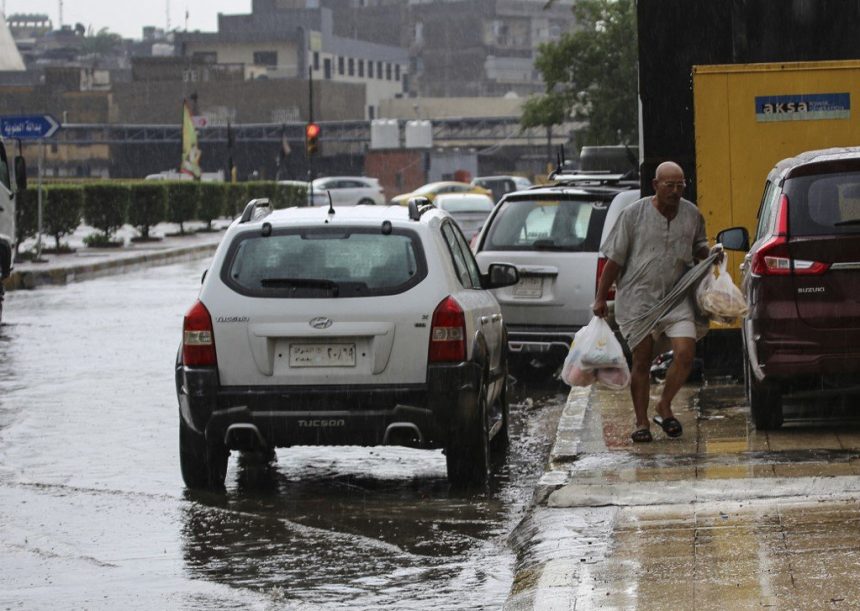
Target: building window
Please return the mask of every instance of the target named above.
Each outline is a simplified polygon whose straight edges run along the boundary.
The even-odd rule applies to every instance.
[[[196,63],[217,63],[217,52],[211,51],[200,51],[192,53],[192,60]]]
[[[349,58],[348,61],[348,75],[350,76],[354,76],[355,72],[354,58]]]
[[[324,71],[324,78],[328,80],[332,79],[332,62],[330,58],[326,58],[323,63]]]
[[[313,69],[317,71],[319,71],[320,67],[320,57],[319,52],[314,52],[313,55]]]
[[[386,80],[392,80],[392,66],[390,63],[386,63]]]
[[[395,71],[394,75],[394,79],[397,81],[401,80],[400,79],[401,68],[399,64],[396,64],[394,69]]]
[[[345,66],[344,57],[340,56],[342,57],[338,57],[338,74],[340,75],[344,75],[345,71]]]
[[[253,62],[255,65],[268,66],[272,67],[277,66],[277,51],[255,51],[253,54]]]
[[[368,78],[373,78],[374,76],[374,62],[372,61],[368,61]]]
[[[358,63],[358,76],[360,77],[364,77],[364,60],[359,58]]]
[[[368,119],[371,120],[375,119],[375,108],[373,105],[369,105],[368,108]]]
[[[377,78],[382,80],[383,76],[383,70],[382,65],[383,67],[383,62],[379,61],[377,63]]]

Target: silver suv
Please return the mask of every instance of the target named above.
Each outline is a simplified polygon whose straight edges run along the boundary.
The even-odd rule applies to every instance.
[[[586,175],[556,175],[555,184],[507,194],[494,208],[473,246],[479,266],[486,270],[491,261],[503,261],[513,264],[519,269],[519,284],[495,291],[506,321],[512,362],[517,365],[529,364],[540,369],[555,370],[563,361],[575,332],[590,321],[597,280],[604,260],[599,253],[599,247],[621,210],[639,198],[638,182],[629,181],[620,175]]]
[[[176,365],[181,470],[188,487],[221,488],[224,483],[230,449],[273,455],[273,448],[297,445],[368,445],[391,444],[445,449],[449,480],[456,484],[481,484],[488,477],[490,448],[506,446],[508,425],[506,338],[500,306],[489,289],[517,284],[517,270],[511,265],[489,265],[482,275],[465,240],[451,217],[428,203],[411,202],[408,207],[294,208],[272,211],[266,200],[254,200],[228,229],[206,273],[198,300],[185,315],[183,338]]]

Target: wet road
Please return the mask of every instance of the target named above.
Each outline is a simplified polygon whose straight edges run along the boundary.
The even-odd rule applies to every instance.
[[[205,263],[198,261],[65,286],[8,294],[0,338],[0,608],[367,609],[386,607],[418,609],[493,609],[502,607],[512,585],[515,559],[507,537],[525,513],[544,466],[551,434],[567,390],[519,388],[512,410],[512,449],[489,489],[469,497],[449,490],[442,453],[397,448],[281,448],[274,469],[231,458],[226,495],[186,493],[178,467],[178,421],[172,369],[184,312],[193,302]]]

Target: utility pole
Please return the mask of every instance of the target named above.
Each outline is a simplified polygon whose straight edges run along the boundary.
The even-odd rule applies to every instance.
[[[63,0],[59,0],[59,15],[58,20],[59,18],[59,24],[58,29],[62,29],[63,23]],[[4,15],[5,13],[5,7],[4,8]],[[5,5],[5,1],[4,4]]]
[[[312,66],[308,65],[308,69],[309,111],[308,125],[314,124],[313,101],[313,75]],[[308,163],[308,182],[312,184],[314,178],[313,167],[313,154],[310,154],[306,145],[306,155]],[[311,201],[313,201],[313,196],[312,185],[311,188]]]

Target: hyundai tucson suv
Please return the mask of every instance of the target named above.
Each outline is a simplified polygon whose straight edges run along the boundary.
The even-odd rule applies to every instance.
[[[753,422],[757,429],[775,429],[783,424],[783,397],[813,398],[857,393],[860,370],[860,147],[810,151],[778,162],[767,177],[758,211],[754,240],[750,248],[747,228],[737,227],[720,232],[717,239],[728,250],[748,251],[741,266],[741,285],[750,309],[742,324],[745,384]]]
[[[489,265],[483,275],[453,218],[428,203],[413,202],[407,207],[294,208],[272,211],[266,200],[253,200],[229,227],[207,271],[198,298],[184,318],[183,338],[176,364],[181,472],[190,488],[222,488],[231,449],[271,455],[275,447],[302,445],[368,445],[391,444],[444,449],[449,479],[454,484],[482,484],[488,476],[490,449],[506,447],[508,426],[506,338],[500,307],[490,289],[517,283],[517,270],[511,265]]]
[[[562,364],[575,333],[591,319],[593,302],[598,278],[604,261],[599,252],[600,244],[622,209],[639,198],[638,182],[628,181],[621,175],[556,175],[555,184],[509,193],[495,206],[473,246],[480,269],[487,270],[490,262],[503,261],[517,266],[520,280],[516,285],[496,290],[495,294],[501,306],[507,327],[512,364],[518,367],[528,364],[542,370],[554,370]]]

